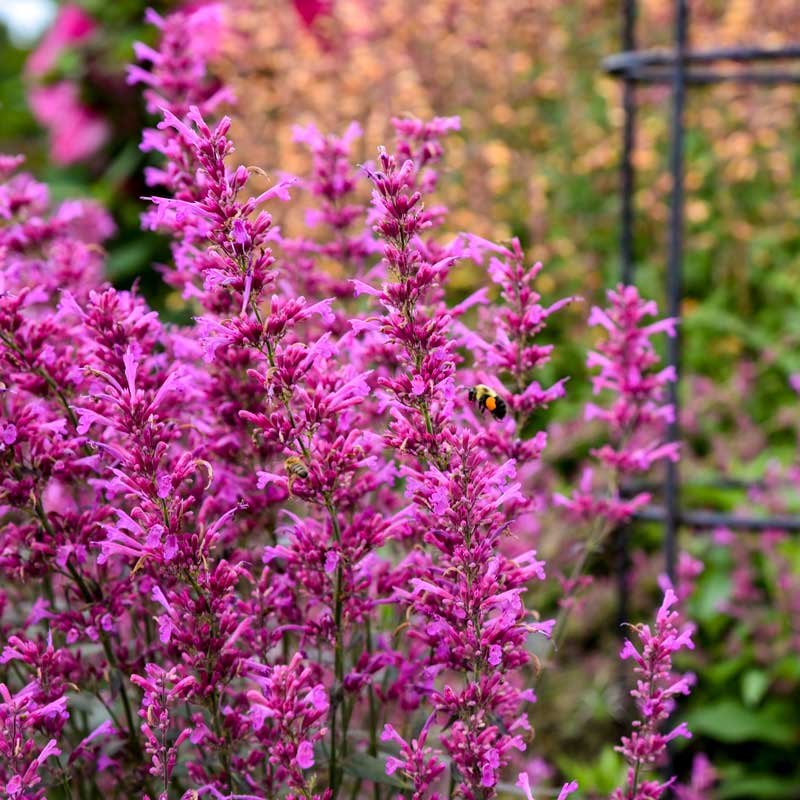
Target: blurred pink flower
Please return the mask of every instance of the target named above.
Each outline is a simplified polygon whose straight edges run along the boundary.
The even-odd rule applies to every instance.
[[[718,778],[717,772],[705,754],[701,753],[694,756],[690,781],[689,785],[675,785],[674,792],[676,800],[706,800],[710,797],[713,788]]]
[[[64,49],[89,37],[95,30],[97,26],[93,19],[77,4],[67,4],[61,8],[52,26],[38,46],[29,57],[26,64],[26,72],[32,76],[42,76],[53,68],[59,56]]]
[[[51,139],[51,156],[56,163],[63,165],[71,164],[91,156],[106,142],[110,134],[108,122],[80,102],[78,85],[67,81],[62,81],[51,85],[36,87],[29,92],[29,102],[35,118],[49,131]]]

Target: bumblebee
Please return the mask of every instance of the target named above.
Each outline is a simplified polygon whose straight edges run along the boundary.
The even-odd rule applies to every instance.
[[[494,418],[500,420],[505,417],[507,408],[505,401],[491,388],[483,384],[479,384],[469,389],[468,397],[471,402],[476,402],[482,414],[484,410],[489,410]]]
[[[309,472],[306,466],[301,459],[295,456],[290,456],[285,462],[285,469],[292,479],[307,479],[309,476]]]

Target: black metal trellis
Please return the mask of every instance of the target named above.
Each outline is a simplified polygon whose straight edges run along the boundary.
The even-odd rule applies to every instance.
[[[688,87],[728,82],[765,85],[800,84],[800,69],[761,69],[752,65],[781,61],[800,60],[800,44],[777,48],[743,47],[724,47],[695,52],[688,48],[689,16],[688,0],[674,0],[673,50],[636,50],[637,0],[622,0],[622,44],[624,52],[606,58],[602,64],[605,71],[623,82],[623,102],[622,156],[620,166],[620,228],[621,280],[628,285],[634,281],[634,250],[633,243],[635,170],[633,162],[637,112],[635,87],[639,84],[670,84],[672,99],[670,126],[669,167],[671,178],[669,229],[666,280],[666,315],[680,319],[681,309],[684,242],[684,156],[686,91]],[[635,516],[639,519],[662,522],[664,526],[664,554],[667,574],[674,579],[679,525],[702,530],[724,525],[735,530],[761,531],[773,528],[800,533],[800,516],[753,517],[708,511],[683,510],[680,503],[680,478],[678,465],[668,461],[663,484],[664,505],[645,508]],[[679,383],[681,375],[681,334],[679,325],[677,336],[667,341],[667,364],[675,368],[677,380],[669,385],[668,398],[675,408],[675,420],[667,430],[671,441],[681,441],[679,421]],[[621,531],[617,539],[620,610],[624,614],[626,599],[627,532]],[[721,63],[726,66],[722,69],[708,67]]]

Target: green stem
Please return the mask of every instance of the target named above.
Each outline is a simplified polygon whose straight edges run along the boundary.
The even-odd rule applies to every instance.
[[[448,796],[448,800],[453,800],[454,794],[456,788],[457,774],[457,768],[454,762],[451,762],[450,775]]]
[[[637,793],[640,776],[641,766],[641,761],[637,759],[634,769],[634,773],[632,790],[630,796],[631,798],[635,798]]]
[[[375,693],[371,680],[368,689],[369,739],[368,752],[370,756],[377,757],[377,709]],[[368,654],[371,656],[373,651],[371,633],[371,625],[370,618],[367,616],[365,624],[366,646]],[[374,800],[380,800],[380,787],[377,782],[373,782],[373,796]]]
[[[570,600],[575,595],[577,580],[583,573],[591,556],[599,545],[605,538],[612,527],[604,523],[602,528],[597,532],[590,535],[580,558],[573,568],[569,579],[570,589],[564,600]],[[563,603],[558,613],[552,635],[548,642],[540,672],[534,676],[533,685],[536,686],[545,671],[545,667],[553,652],[559,649],[564,637],[572,608],[572,603]]]
[[[222,766],[224,778],[230,793],[234,791],[230,757],[230,748],[228,740],[224,733],[222,721],[219,712],[220,696],[215,690],[211,698],[212,708],[212,725],[215,735],[222,743],[220,747],[220,761]]]
[[[341,696],[344,674],[344,658],[342,620],[343,610],[343,568],[341,557],[337,564],[334,591],[334,683],[331,694],[331,756],[329,770],[330,786],[335,800],[338,795],[341,784],[341,770],[338,760],[337,746],[338,710],[341,703]],[[335,540],[337,544],[341,544],[341,533],[337,517],[331,500],[327,496],[325,502],[331,521]],[[343,723],[342,740],[346,737],[346,727]]]
[[[571,589],[566,599],[571,599],[575,592],[576,582],[582,575],[591,557],[599,545],[603,542],[612,526],[604,524],[599,531],[591,533],[579,560],[574,566],[569,579]],[[556,649],[560,646],[571,611],[571,604],[563,605],[559,613],[554,631],[552,640]]]
[[[564,600],[569,600],[575,595],[577,579],[583,574],[591,556],[600,544],[604,541],[615,527],[607,520],[600,517],[599,527],[592,530],[589,535],[586,546],[570,575],[570,590]],[[558,650],[562,642],[571,611],[571,604],[563,604],[558,614],[552,636],[548,643],[545,658],[542,664],[543,668],[554,650]],[[609,496],[618,496],[619,478],[618,470],[614,470],[609,482]],[[534,677],[533,683],[535,687],[544,670]],[[623,442],[627,440],[623,437]]]
[[[423,413],[425,421],[426,430],[429,435],[433,436],[433,427],[428,406],[427,401],[423,405]]]
[[[14,341],[9,339],[6,335],[0,333],[0,338],[6,345],[20,356],[25,361],[32,372],[43,379],[58,398],[65,410],[73,427],[77,429],[77,418],[66,397],[46,370],[29,363],[27,358],[24,352]]]

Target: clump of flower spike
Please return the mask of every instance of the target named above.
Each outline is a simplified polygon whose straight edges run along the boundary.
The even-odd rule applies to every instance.
[[[233,514],[241,505],[234,504],[220,515],[213,492],[213,470],[207,461],[194,457],[186,439],[194,407],[186,391],[185,367],[173,367],[163,353],[156,353],[148,326],[126,329],[115,316],[121,309],[112,291],[83,308],[73,305],[87,330],[95,333],[97,340],[87,369],[96,379],[76,409],[80,430],[89,435],[104,456],[96,483],[116,505],[114,520],[104,523],[105,536],[97,536],[93,545],[100,550],[98,565],[126,579],[126,563],[138,577],[132,588],[126,580],[126,594],[136,593],[126,600],[142,615],[151,616],[155,607],[160,653],[144,651],[124,671],[142,673],[179,684],[182,701],[194,707],[200,721],[207,712],[214,733],[205,738],[219,756],[220,762],[203,761],[202,783],[228,780],[230,743],[220,718],[219,702],[240,670],[242,654],[238,644],[250,621],[236,608],[236,585],[247,576],[244,566],[214,557]],[[177,750],[165,750],[166,729],[154,734],[151,722],[141,730],[144,749],[154,758],[152,770],[168,775]],[[118,341],[108,346],[103,333],[110,328],[128,339],[123,349]],[[166,677],[160,659],[173,659],[180,664]],[[176,728],[187,727],[185,719],[174,724]],[[131,624],[123,615],[121,627]]]
[[[286,786],[308,798],[313,781],[308,781],[307,772],[315,766],[314,745],[325,737],[328,732],[325,723],[330,705],[327,691],[324,685],[318,681],[320,669],[304,664],[300,654],[296,654],[288,664],[268,667],[258,664],[251,664],[251,676],[259,688],[246,693],[251,704],[250,716],[257,740],[266,753],[269,764],[266,792],[270,794]]]
[[[248,364],[247,377],[257,381],[261,403],[240,408],[238,417],[269,447],[273,458],[291,458],[302,467],[298,474],[258,469],[258,489],[268,488],[274,500],[283,500],[290,491],[323,514],[313,513],[278,531],[277,544],[266,548],[258,598],[252,607],[278,618],[277,641],[290,624],[302,643],[334,648],[335,660],[331,692],[331,783],[337,787],[341,780],[336,754],[346,733],[337,723],[342,690],[360,694],[367,682],[347,676],[344,651],[351,622],[367,613],[373,601],[368,598],[369,575],[358,565],[390,536],[401,515],[384,517],[369,500],[393,472],[373,469],[380,442],[359,420],[357,407],[369,392],[364,373],[354,365],[342,365],[339,360],[340,346],[327,331],[311,347],[297,337],[304,324],[315,314],[331,322],[331,297],[311,305],[303,299],[274,295],[266,305],[264,288],[275,281],[274,258],[266,243],[270,222],[267,214],[249,219],[259,203],[285,191],[285,183],[241,204],[236,198],[248,175],[243,169],[228,174],[224,161],[230,150],[225,119],[212,131],[194,109],[187,115],[192,130],[170,116],[167,121],[178,129],[209,177],[206,197],[192,203],[158,198],[154,201],[166,208],[176,205],[207,221],[206,237],[215,245],[211,266],[204,266],[208,312],[198,321],[206,336],[206,358],[214,367],[217,380],[229,379],[228,369]],[[240,298],[236,315],[225,316],[225,296]],[[273,573],[286,574],[293,576],[289,583],[272,580]],[[286,602],[287,591],[297,599],[293,611]]]
[[[416,131],[421,140],[417,147],[401,138],[401,151],[419,151],[421,164],[409,159],[402,163],[381,148],[377,171],[366,171],[373,185],[373,220],[375,232],[384,240],[383,257],[389,279],[379,291],[359,281],[354,281],[357,291],[377,296],[389,313],[380,324],[380,332],[395,349],[399,367],[394,375],[380,378],[379,383],[394,399],[390,409],[394,418],[386,444],[423,458],[435,460],[438,443],[434,432],[447,427],[454,399],[455,346],[447,334],[452,317],[442,309],[424,309],[424,303],[444,280],[455,256],[445,255],[433,264],[422,237],[436,222],[440,210],[428,210],[423,206],[420,184],[432,182],[421,167],[430,163],[442,149],[434,140],[454,126],[450,120],[436,120]]]
[[[45,796],[45,790],[41,787],[44,769],[52,766],[51,760],[62,754],[58,744],[58,737],[66,724],[69,716],[66,710],[67,697],[63,696],[51,702],[42,702],[42,686],[35,680],[13,694],[5,684],[0,683],[0,783],[5,791],[5,796],[13,800],[37,800]],[[47,737],[44,744],[39,743]]]
[[[651,499],[649,493],[640,493],[628,500],[620,495],[620,483],[623,478],[648,471],[655,462],[665,459],[677,461],[679,456],[678,443],[661,441],[664,426],[674,418],[674,408],[664,400],[664,386],[676,378],[672,366],[657,370],[659,359],[650,337],[662,332],[675,336],[676,319],[668,318],[644,325],[645,318],[658,315],[656,303],[642,299],[635,287],[621,285],[608,291],[609,307],[605,310],[593,306],[588,324],[604,329],[606,337],[587,358],[588,369],[600,369],[592,378],[594,394],[609,392],[612,398],[608,405],[586,404],[586,420],[599,420],[605,425],[609,442],[592,451],[592,455],[611,473],[610,491],[599,496],[594,489],[594,471],[589,467],[583,473],[578,491],[569,498],[557,494],[554,500],[577,518],[591,520],[600,516],[614,522],[623,522]]]
[[[29,293],[33,295],[24,303],[41,305],[47,293],[63,288],[82,291],[99,283],[102,276],[102,259],[99,244],[113,234],[115,225],[105,210],[88,201],[68,200],[51,209],[49,189],[26,172],[19,170],[25,160],[23,156],[0,155],[0,218],[4,223],[0,228],[0,252],[3,262],[2,292]]]
[[[160,31],[158,50],[139,42],[134,43],[134,50],[137,60],[151,64],[150,71],[136,65],[128,65],[128,81],[132,84],[142,84],[146,87],[142,93],[149,113],[154,114],[166,108],[179,117],[184,116],[192,105],[198,106],[203,113],[212,113],[218,106],[232,100],[230,89],[222,84],[209,73],[208,62],[219,54],[226,29],[223,5],[209,2],[192,11],[176,11],[164,18],[150,8],[145,13],[145,20]]]
[[[690,694],[694,678],[692,674],[674,675],[672,664],[673,654],[684,648],[693,649],[692,637],[693,625],[680,625],[680,614],[672,608],[679,601],[672,589],[667,589],[652,630],[649,625],[641,624],[633,627],[639,641],[639,648],[630,639],[626,640],[620,656],[624,660],[631,659],[635,662],[634,671],[637,676],[637,686],[631,691],[641,716],[633,723],[632,735],[623,737],[618,748],[630,765],[625,786],[614,791],[611,800],[658,800],[675,781],[674,776],[663,783],[644,779],[643,771],[661,763],[668,743],[679,736],[691,737],[685,723],[680,724],[668,733],[663,733],[664,724],[674,709],[676,696]]]
[[[468,254],[480,264],[488,257],[487,275],[500,289],[503,304],[492,313],[490,322],[494,333],[494,340],[486,341],[463,326],[464,345],[475,352],[477,365],[480,370],[475,377],[483,380],[494,374],[506,375],[510,390],[506,402],[519,427],[533,412],[563,396],[565,380],[561,380],[545,390],[535,379],[538,370],[550,361],[553,345],[539,344],[534,340],[545,328],[549,317],[579,298],[566,297],[549,306],[540,305],[541,295],[535,291],[534,284],[543,266],[538,262],[529,268],[525,266],[524,254],[518,239],[514,238],[505,246],[492,243],[473,235],[467,235]],[[545,443],[540,440],[535,443],[516,440],[517,451],[504,454],[525,461],[535,459]]]
[[[301,182],[320,203],[319,208],[306,211],[305,222],[308,229],[320,227],[330,235],[321,243],[302,240],[298,243],[298,249],[314,252],[347,270],[349,277],[363,272],[366,260],[375,250],[375,243],[366,230],[352,231],[355,225],[364,215],[364,204],[355,202],[353,197],[359,177],[352,167],[351,150],[354,142],[362,136],[362,128],[356,123],[351,123],[341,136],[324,135],[313,125],[293,127],[293,140],[305,145],[312,154],[312,166],[310,178]],[[352,285],[347,288],[352,294]]]
[[[435,288],[444,281],[454,257],[449,255],[432,264],[420,234],[434,222],[422,204],[423,190],[430,185],[421,168],[440,155],[441,145],[429,141],[420,149],[403,138],[420,130],[400,124],[398,153],[422,156],[399,163],[398,159],[381,150],[377,170],[368,173],[374,187],[375,229],[385,241],[384,256],[389,278],[380,291],[369,289],[387,310],[379,329],[396,351],[400,372],[380,379],[380,385],[389,393],[393,420],[385,440],[405,463],[400,472],[406,477],[407,493],[415,505],[414,524],[428,551],[414,556],[409,589],[397,588],[395,595],[412,613],[408,637],[425,645],[426,665],[432,675],[447,670],[465,675],[463,686],[429,690],[430,701],[445,727],[439,738],[452,759],[451,777],[459,795],[467,799],[494,796],[501,769],[511,761],[513,752],[526,749],[523,734],[530,728],[521,703],[534,697],[511,682],[512,674],[530,660],[524,644],[528,632],[549,632],[549,624],[538,624],[525,609],[520,597],[529,581],[543,578],[542,564],[531,550],[510,561],[498,551],[499,539],[509,522],[503,509],[519,495],[512,460],[499,466],[486,459],[478,436],[453,424],[455,347],[448,334],[451,318],[441,303],[430,307]],[[427,787],[439,771],[435,750],[427,753],[424,764],[416,763],[413,744],[402,748],[407,761],[392,760],[387,769],[402,768],[417,786]],[[451,126],[439,125],[442,134]]]
[[[218,53],[225,30],[223,5],[211,2],[189,11],[177,11],[164,18],[149,8],[144,18],[160,31],[159,48],[154,49],[140,42],[133,44],[139,62],[151,64],[149,71],[138,65],[128,65],[128,83],[145,85],[143,93],[149,114],[158,114],[165,110],[183,120],[194,105],[205,116],[212,115],[218,107],[233,100],[232,91],[210,75],[208,64]],[[182,145],[174,129],[146,129],[143,134],[142,151],[163,153],[166,160],[163,168],[149,167],[144,171],[149,186],[163,185],[175,196],[184,200],[192,199],[202,188],[198,165]],[[145,214],[145,221],[152,225],[151,217]]]
[[[323,332],[330,332],[340,336],[351,329],[356,304],[349,302],[356,294],[350,278],[363,277],[372,264],[378,245],[364,221],[366,209],[363,202],[357,202],[357,186],[361,175],[352,167],[351,152],[353,144],[363,133],[358,123],[351,123],[342,135],[323,134],[313,124],[293,127],[293,139],[309,149],[312,159],[310,177],[298,180],[298,186],[307,190],[317,203],[317,207],[306,209],[305,226],[309,231],[291,237],[282,235],[280,243],[285,269],[283,276],[285,289],[310,298],[333,298],[342,302],[332,309],[331,320],[325,323]],[[354,338],[350,347],[360,347]]]
[[[12,796],[35,797],[52,778],[68,776],[79,793],[166,798],[169,794],[262,800],[284,790],[309,798],[386,795],[379,784],[410,787],[417,800],[441,798],[448,766],[455,797],[489,799],[528,738],[525,638],[551,631],[522,603],[526,587],[543,577],[543,566],[525,539],[513,556],[501,540],[525,504],[514,458],[534,463],[544,439],[521,440],[513,423],[561,393],[560,386],[528,391],[550,350],[531,341],[549,314],[532,290],[517,242],[499,252],[495,279],[505,295],[501,329],[478,369],[508,372],[512,420],[482,426],[458,393],[461,336],[452,323],[486,293],[448,309],[443,284],[463,244],[442,245],[430,235],[445,211],[421,204],[434,185],[442,135],[457,126],[456,120],[397,120],[399,159],[383,153],[370,172],[376,199],[368,219],[384,240],[384,260],[370,267],[374,241],[359,232],[344,139],[307,133],[316,159],[310,184],[331,242],[283,241],[260,203],[286,194],[287,182],[245,201],[249,171],[229,167],[228,122],[205,123],[219,98],[201,63],[210,51],[191,30],[202,10],[154,20],[164,33],[160,52],[139,50],[154,66],[148,80],[166,112],[159,134],[169,163],[150,178],[168,188],[147,219],[175,235],[175,266],[167,274],[201,309],[198,325],[166,327],[137,295],[103,286],[89,208],[72,205],[50,226],[43,189],[24,179],[0,191],[4,258],[0,326],[9,339],[0,348],[11,391],[0,388],[1,515],[0,563],[10,599],[0,592],[3,632],[13,631],[0,661],[4,681],[51,708],[4,788]],[[94,689],[81,697],[105,722],[87,731],[80,713],[63,726],[71,684]],[[356,285],[326,283],[319,272],[328,258],[347,260]],[[353,290],[377,295],[386,313],[380,318],[360,316]],[[389,781],[357,777],[351,771],[361,755],[379,777],[382,758]],[[43,595],[31,604],[30,578],[42,578]],[[331,294],[349,301],[346,310],[333,315]],[[18,672],[40,675],[32,691]],[[302,276],[296,268],[301,257],[315,262]]]
[[[429,731],[434,720],[433,714],[426,721],[419,733],[409,744],[400,735],[391,724],[386,724],[380,739],[386,742],[393,742],[399,747],[400,757],[387,758],[386,769],[388,775],[393,775],[398,771],[412,782],[414,790],[411,800],[441,800],[441,795],[437,792],[430,792],[431,787],[445,770],[445,765],[438,759],[434,748],[426,744]]]
[[[330,782],[336,792],[342,781],[338,753],[348,735],[340,711],[343,689],[356,700],[382,664],[367,652],[354,656],[354,670],[348,674],[344,649],[353,649],[347,633],[353,621],[368,615],[372,604],[370,570],[361,566],[390,535],[404,514],[386,518],[375,509],[372,497],[393,475],[392,469],[373,469],[380,444],[356,412],[370,388],[355,364],[341,366],[339,349],[352,343],[349,331],[341,344],[332,339],[331,297],[310,305],[301,297],[275,295],[266,303],[265,288],[275,284],[274,258],[267,242],[273,241],[268,214],[251,218],[258,204],[274,195],[285,196],[290,179],[250,201],[237,200],[249,174],[242,168],[229,173],[224,160],[232,152],[226,119],[212,129],[193,108],[183,122],[168,113],[166,124],[179,131],[181,145],[206,175],[205,194],[194,199],[154,198],[162,213],[183,221],[172,230],[191,244],[206,238],[213,246],[208,254],[193,246],[175,253],[184,261],[184,273],[204,276],[204,286],[192,290],[207,311],[199,320],[212,377],[209,387],[217,396],[241,379],[255,383],[254,400],[238,408],[238,415],[219,421],[228,436],[239,436],[237,421],[249,425],[266,461],[292,459],[300,467],[292,474],[286,467],[252,470],[260,494],[274,503],[284,500],[289,491],[307,502],[312,514],[276,531],[276,544],[265,549],[264,568],[255,595],[245,608],[276,625],[253,633],[264,655],[275,644],[295,633],[300,644],[334,650],[334,675],[325,675],[330,684]],[[316,314],[323,320],[321,335],[311,347],[299,335]],[[235,484],[240,491],[247,478],[243,473]]]
[[[276,276],[270,268],[274,262],[269,245],[272,217],[263,210],[251,218],[263,203],[275,196],[287,200],[292,178],[279,183],[255,197],[242,201],[239,196],[249,180],[249,172],[243,165],[230,172],[225,161],[234,149],[227,135],[231,122],[226,116],[212,129],[205,121],[197,107],[191,107],[184,121],[166,110],[159,129],[172,129],[179,135],[182,149],[191,153],[205,176],[202,193],[194,199],[186,200],[179,197],[151,197],[157,209],[156,223],[172,218],[180,225],[179,236],[188,242],[206,241],[209,248],[205,253],[195,250],[181,255],[181,263],[203,276],[206,303],[228,313],[231,317],[220,325],[208,318],[203,321],[209,326],[208,357],[213,357],[212,351],[222,345],[235,347],[247,344],[257,348],[260,344],[260,327],[252,311]]]
[[[98,471],[117,458],[112,446],[97,452],[89,446],[77,409],[94,378],[81,367],[96,363],[94,354],[103,342],[145,340],[152,334],[152,315],[145,314],[135,294],[106,289],[100,284],[102,259],[96,239],[112,229],[105,214],[87,203],[64,203],[50,214],[46,191],[25,174],[11,177],[0,190],[7,203],[7,223],[2,230],[2,282],[5,290],[0,294],[0,357],[5,381],[0,391],[0,426],[5,431],[0,456],[4,472],[0,486],[0,569],[15,611],[6,621],[17,634],[10,637],[0,663],[12,663],[16,675],[25,663],[51,693],[60,686],[96,684],[97,707],[113,707],[121,701],[129,713],[127,676],[131,660],[127,611],[136,604],[136,594],[118,568],[102,566],[94,542],[115,516],[102,482],[96,483]],[[116,759],[127,771],[141,756],[130,712],[121,723],[103,731],[122,743]],[[77,784],[90,772],[102,773],[103,769],[91,770],[91,760],[107,765],[95,751],[91,731],[76,728],[87,735],[70,755],[73,779]],[[44,589],[27,615],[26,582]],[[122,370],[121,352],[116,350],[108,357]],[[99,330],[85,324],[89,318],[104,321]],[[4,167],[14,167],[19,160],[3,158]],[[40,631],[44,619],[49,629],[46,640]],[[95,317],[79,309],[79,304],[94,310]],[[120,785],[129,787],[133,768]],[[111,680],[97,682],[101,675],[113,676]]]
[[[186,698],[194,682],[191,676],[180,679],[177,669],[165,670],[154,664],[147,664],[145,676],[133,675],[132,682],[143,690],[142,707],[139,714],[143,719],[141,729],[145,743],[145,750],[151,757],[150,773],[161,790],[158,796],[159,800],[165,800],[168,796],[174,769],[177,762],[179,749],[192,733],[191,729],[185,728],[176,735],[171,737],[170,707],[179,703]]]
[[[209,381],[200,380],[189,392],[187,376],[199,377],[192,361],[200,353],[191,340],[176,337],[183,350],[167,361],[189,362],[163,371],[164,359],[152,353],[152,342],[136,342],[134,347],[97,348],[91,368],[104,392],[92,391],[91,401],[78,409],[85,430],[96,424],[102,432],[101,446],[121,462],[107,489],[134,503],[118,509],[119,524],[107,526],[107,537],[101,542],[103,561],[132,559],[150,600],[160,611],[157,622],[162,652],[181,663],[174,675],[191,714],[192,745],[211,748],[218,760],[189,761],[187,766],[194,781],[210,791],[229,790],[243,726],[240,717],[244,703],[229,691],[232,679],[240,675],[241,646],[250,629],[249,608],[237,606],[239,585],[250,578],[242,562],[233,564],[215,553],[222,537],[230,547],[232,513],[246,505],[232,484],[237,468],[220,469],[216,452],[203,443],[213,421],[203,424],[192,403],[202,401]],[[209,182],[190,180],[197,195],[198,213],[192,216],[194,194],[173,200],[183,213],[175,213],[164,198],[155,218],[167,214],[189,244],[216,233],[222,252],[212,267],[235,269],[228,257],[239,253],[221,231],[241,207],[235,198],[246,173],[228,174],[223,162],[230,148],[224,137],[226,121],[216,128],[216,139],[195,108],[186,114],[191,127],[166,111],[176,151],[186,154],[186,162],[200,166]],[[258,277],[267,272],[270,256],[267,249],[248,252],[248,264]],[[76,306],[75,310],[101,342],[108,325]],[[269,228],[269,218],[253,219],[255,248],[259,248],[259,225]],[[176,36],[186,19],[179,14],[166,25]],[[172,754],[152,753],[166,771]],[[247,305],[243,277],[235,302]],[[152,732],[143,731],[146,750],[155,747]],[[142,672],[164,671],[157,663],[144,663]],[[159,580],[154,586],[149,577],[158,564]],[[218,153],[199,147],[214,140]],[[184,403],[178,409],[173,400],[179,392]],[[184,718],[174,723],[180,729],[190,723]],[[204,201],[218,213],[210,216]],[[251,469],[249,476],[255,490],[255,478]],[[162,341],[173,341],[162,333]]]
[[[545,499],[535,486],[540,457],[547,443],[547,433],[541,429],[526,439],[523,432],[532,415],[564,395],[566,381],[562,379],[546,389],[536,380],[537,372],[550,361],[553,345],[539,343],[537,339],[546,327],[549,317],[579,298],[564,298],[549,306],[541,305],[541,296],[535,289],[535,282],[542,268],[541,262],[526,268],[524,254],[518,239],[514,238],[505,245],[496,244],[476,236],[466,234],[466,252],[477,264],[487,263],[487,275],[500,289],[500,302],[492,304],[489,308],[479,307],[480,326],[477,332],[459,321],[456,326],[459,343],[474,355],[474,366],[468,373],[471,382],[491,385],[501,394],[509,410],[509,419],[487,426],[482,419],[478,425],[484,447],[495,456],[515,459],[519,478],[526,490],[509,511],[517,518],[513,526],[514,532],[525,530],[528,535],[539,526],[537,511],[544,505]],[[480,300],[486,304],[485,289]],[[479,334],[483,329],[487,332],[486,339]]]

